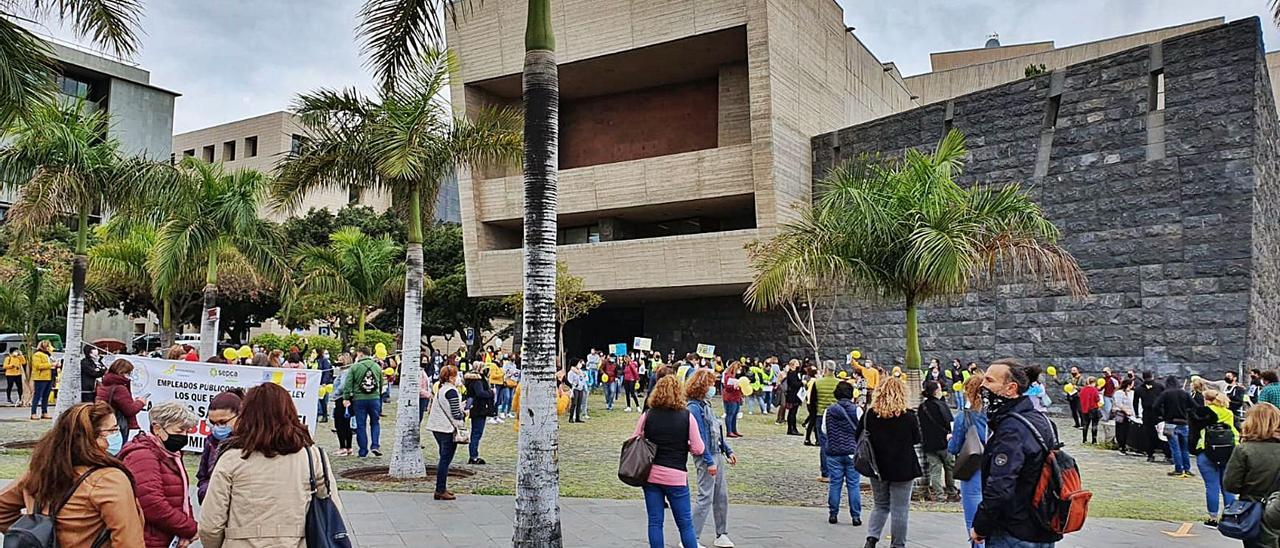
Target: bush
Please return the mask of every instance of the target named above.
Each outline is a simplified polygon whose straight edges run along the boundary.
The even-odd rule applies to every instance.
[[[363,341],[358,340],[358,332],[356,335],[356,346],[365,345],[371,350],[379,343],[383,343],[386,347],[389,353],[394,354],[396,350],[395,345],[395,335],[375,329],[366,329],[365,336]]]
[[[268,333],[251,338],[249,342],[250,346],[259,346],[268,350],[282,349],[282,339],[279,335]]]
[[[318,351],[327,349],[331,357],[335,358],[341,353],[343,348],[340,340],[334,337],[315,335],[306,338],[306,345],[309,349],[313,349]]]

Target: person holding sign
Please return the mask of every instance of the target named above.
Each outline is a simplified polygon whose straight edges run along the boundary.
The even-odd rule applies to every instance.
[[[188,494],[190,482],[180,453],[188,441],[187,432],[196,425],[197,419],[194,413],[181,404],[174,402],[163,402],[149,410],[150,432],[137,435],[125,445],[118,456],[134,478],[136,495],[144,516],[144,539],[146,548],[169,548],[176,538],[179,546],[185,546],[196,536],[198,528]]]
[[[344,405],[353,409],[359,458],[365,458],[370,451],[376,456],[381,457],[380,446],[380,412],[384,378],[383,373],[377,362],[371,358],[367,347],[362,347],[356,351],[356,360],[347,373],[339,397],[344,400]]]

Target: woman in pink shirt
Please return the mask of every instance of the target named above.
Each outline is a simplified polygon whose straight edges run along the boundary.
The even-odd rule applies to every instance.
[[[649,409],[641,417],[632,436],[642,437],[656,444],[657,449],[647,484],[643,487],[648,518],[648,539],[651,548],[665,547],[663,533],[663,504],[665,500],[670,506],[674,520],[680,532],[681,544],[684,548],[696,548],[698,544],[693,524],[686,465],[689,454],[701,455],[705,447],[698,429],[696,420],[688,411],[679,380],[669,375],[659,380],[649,396]]]

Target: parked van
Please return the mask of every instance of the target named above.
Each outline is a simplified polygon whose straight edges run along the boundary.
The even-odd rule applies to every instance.
[[[0,334],[0,352],[7,354],[12,349],[16,348],[26,352],[25,343],[25,334],[8,333],[6,334]],[[61,335],[50,333],[38,333],[36,341],[49,340],[53,346],[55,352],[59,352],[63,350],[63,341]]]

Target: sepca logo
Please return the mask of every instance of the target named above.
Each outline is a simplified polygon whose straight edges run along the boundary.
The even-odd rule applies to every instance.
[[[210,376],[215,378],[222,377],[230,379],[234,379],[238,378],[238,372],[233,370],[227,369],[221,369],[216,367],[210,369]]]

